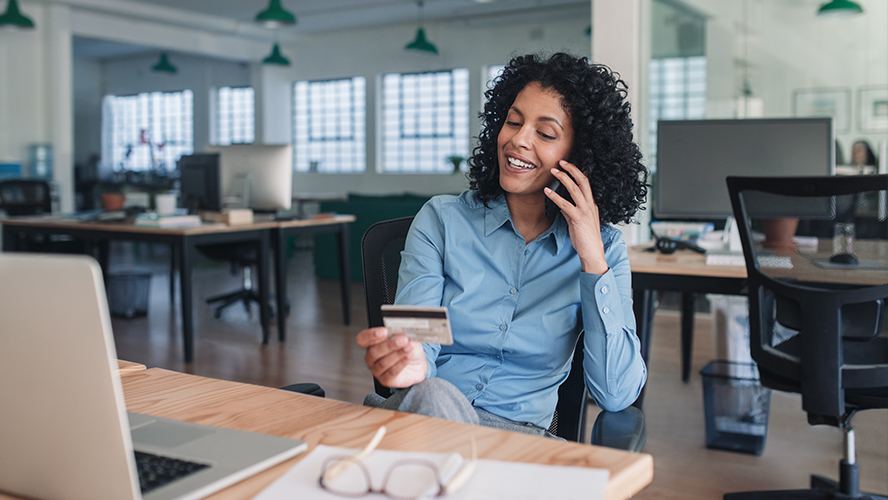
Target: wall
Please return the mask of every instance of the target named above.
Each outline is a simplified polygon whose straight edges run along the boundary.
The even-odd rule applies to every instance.
[[[754,97],[760,99],[763,117],[794,116],[794,94],[797,90],[814,89],[845,89],[851,91],[851,116],[849,130],[836,130],[836,136],[841,144],[847,160],[852,141],[864,137],[874,146],[888,138],[888,133],[865,132],[859,128],[858,89],[864,86],[888,86],[888,32],[884,29],[888,14],[888,3],[881,0],[857,0],[866,11],[863,15],[845,18],[826,18],[815,16],[819,3],[763,0],[724,2],[716,0],[687,0],[685,3],[707,15],[708,117],[713,118],[738,116],[737,99],[742,93],[744,74],[748,75]]]

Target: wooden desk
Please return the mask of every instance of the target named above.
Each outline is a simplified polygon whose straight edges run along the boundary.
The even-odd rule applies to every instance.
[[[167,244],[171,246],[171,264],[170,295],[174,298],[174,270],[178,268],[181,294],[184,353],[185,363],[193,362],[192,274],[196,258],[196,246],[221,243],[253,242],[257,249],[258,287],[261,304],[269,304],[268,253],[270,245],[274,252],[277,293],[278,328],[280,341],[286,337],[286,241],[289,236],[334,232],[338,233],[342,282],[341,287],[344,320],[347,325],[350,321],[350,299],[348,279],[348,258],[349,224],[357,219],[351,215],[340,215],[332,218],[288,221],[258,220],[251,224],[230,226],[218,224],[209,224],[191,228],[151,228],[122,223],[81,222],[57,217],[0,219],[3,229],[3,248],[7,251],[27,251],[28,235],[64,235],[98,244],[98,259],[106,275],[108,271],[108,242],[113,240],[138,241]],[[267,307],[260,307],[260,320],[263,334],[262,343],[269,343],[269,316]]]
[[[334,232],[338,235],[341,297],[345,325],[350,325],[350,290],[349,283],[350,269],[348,256],[349,248],[349,224],[356,220],[355,215],[338,215],[331,218],[297,220],[278,222],[272,232],[271,244],[274,252],[276,275],[277,317],[279,340],[283,342],[286,338],[286,301],[287,297],[286,248],[287,239],[291,236],[302,236]]]
[[[196,246],[208,244],[251,242],[256,245],[258,258],[258,282],[260,302],[267,305],[269,299],[268,284],[268,264],[269,232],[277,224],[273,222],[238,226],[229,226],[218,224],[209,224],[191,228],[152,228],[123,223],[80,222],[59,217],[39,218],[10,218],[2,220],[4,250],[27,251],[27,236],[32,235],[64,235],[98,244],[99,261],[107,276],[108,243],[114,240],[150,242],[170,245],[172,250],[171,268],[178,268],[181,293],[181,303],[184,355],[186,364],[193,361],[192,273],[196,260]],[[262,307],[259,312],[263,335],[263,343],[267,343],[269,336],[269,316],[267,307]],[[171,296],[173,289],[173,282],[171,273]]]
[[[118,360],[118,371],[120,375],[124,375],[141,371],[145,370],[146,366],[143,364],[136,363],[123,360]]]
[[[687,382],[690,374],[691,354],[693,342],[693,322],[695,298],[697,293],[711,293],[731,295],[744,295],[746,284],[746,266],[718,266],[705,264],[705,255],[689,250],[679,250],[669,255],[643,250],[652,246],[648,244],[629,247],[630,266],[632,270],[633,304],[637,327],[637,333],[641,342],[642,354],[646,364],[649,360],[652,324],[654,312],[654,299],[653,294],[654,290],[676,291],[682,293],[681,326],[682,380]]]
[[[362,448],[380,425],[386,425],[388,432],[378,448],[384,449],[464,453],[468,435],[475,435],[479,457],[507,461],[605,468],[610,470],[605,499],[629,498],[651,482],[653,474],[653,458],[649,455],[520,434],[415,415],[366,407],[269,388],[200,377],[153,368],[127,375],[122,380],[127,406],[130,411],[212,425],[302,439],[308,442],[310,451],[318,444]],[[214,500],[250,499],[303,458],[303,454],[209,497]]]

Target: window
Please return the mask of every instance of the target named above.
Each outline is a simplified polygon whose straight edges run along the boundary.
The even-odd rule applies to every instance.
[[[649,67],[650,102],[649,129],[650,151],[657,151],[657,120],[697,119],[706,117],[706,83],[707,73],[705,56],[695,56],[693,57],[678,57],[659,59],[651,59]]]
[[[110,163],[114,171],[129,170],[173,169],[178,158],[183,154],[190,154],[193,150],[193,97],[190,89],[179,92],[156,92],[127,96],[105,96],[103,105],[102,146],[103,162]]]
[[[294,115],[294,168],[298,172],[342,173],[363,172],[366,168],[365,99],[366,82],[364,77],[322,81],[300,81],[295,83],[293,89]]]
[[[454,165],[446,158],[452,155],[467,156],[469,149],[469,113],[468,109],[469,91],[469,73],[467,69],[455,69],[451,71],[412,74],[388,74],[383,77],[382,160],[382,171],[393,173],[451,173]]]
[[[213,144],[222,145],[253,143],[255,139],[255,128],[254,89],[250,87],[222,87],[217,90],[216,95],[215,124]]]

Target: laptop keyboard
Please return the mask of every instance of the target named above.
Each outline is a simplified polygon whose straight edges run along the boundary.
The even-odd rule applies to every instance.
[[[136,451],[135,456],[141,492],[144,494],[176,480],[208,467],[208,465]]]

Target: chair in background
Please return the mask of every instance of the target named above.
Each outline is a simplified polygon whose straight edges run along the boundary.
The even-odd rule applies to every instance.
[[[398,275],[402,251],[413,217],[406,217],[376,223],[367,230],[363,237],[361,245],[368,323],[370,327],[384,326],[380,306],[393,303],[396,295]],[[568,440],[582,442],[584,438],[587,406],[586,393],[582,364],[583,348],[576,348],[571,369],[567,379],[559,388],[559,397],[552,423],[549,429],[551,433]],[[630,407],[620,412],[601,412],[594,423],[592,434],[592,444],[640,452],[646,439],[646,427],[643,413],[637,407]],[[391,390],[374,378],[375,392],[384,397],[391,396]],[[577,345],[582,342],[582,334]]]
[[[258,293],[252,287],[253,266],[257,264],[258,260],[257,251],[253,242],[243,243],[204,245],[197,248],[199,251],[211,259],[230,262],[234,271],[241,270],[243,282],[242,288],[235,291],[210,297],[204,300],[208,304],[217,304],[214,314],[215,318],[220,318],[222,313],[225,308],[241,301],[249,314],[251,304],[260,302]],[[274,317],[273,313],[270,317]]]
[[[52,209],[51,186],[46,180],[14,179],[12,180],[0,181],[0,211],[4,211],[9,216],[22,216],[51,215]],[[26,246],[26,250],[36,252],[63,253],[83,253],[87,251],[88,246],[82,241],[74,240],[68,236],[58,235],[47,236],[41,235],[33,235],[27,238],[20,239]]]
[[[888,408],[888,339],[885,334],[885,300],[888,296],[888,244],[884,230],[858,232],[853,243],[854,258],[832,258],[835,253],[850,254],[849,250],[834,250],[831,239],[796,233],[796,239],[782,247],[760,237],[778,224],[795,231],[796,221],[816,220],[847,224],[850,219],[858,227],[886,226],[888,175],[855,177],[769,178],[727,178],[733,210],[739,226],[748,276],[751,354],[758,367],[762,385],[777,390],[799,393],[810,425],[831,425],[844,431],[845,457],[840,461],[838,482],[812,475],[811,489],[725,494],[725,500],[762,499],[840,498],[845,499],[886,498],[860,493],[851,418],[857,411],[875,408]],[[863,199],[878,200],[873,210],[854,210],[851,219],[843,208]],[[785,236],[774,240],[790,241]]]
[[[0,207],[10,216],[50,214],[52,210],[51,190],[48,182],[39,180],[14,179],[0,182]]]

